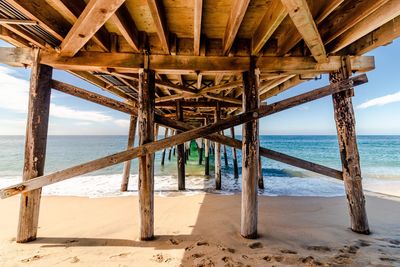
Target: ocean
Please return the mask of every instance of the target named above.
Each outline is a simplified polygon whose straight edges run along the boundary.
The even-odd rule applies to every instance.
[[[360,153],[364,189],[371,191],[394,195],[400,193],[400,136],[358,136],[358,145]],[[319,196],[328,197],[344,195],[343,183],[337,180],[271,160],[263,158],[262,161],[265,190],[259,190],[259,194],[274,196]],[[126,150],[127,136],[48,136],[45,173],[47,174],[121,151]],[[43,195],[58,195],[100,197],[105,197],[137,194],[137,159],[133,159],[132,164],[129,191],[124,193],[119,192],[121,180],[122,164],[117,165],[88,174],[45,187],[43,191]],[[341,166],[336,136],[270,136],[264,135],[260,137],[261,146],[340,170]],[[187,190],[182,194],[195,194],[203,191],[220,194],[234,194],[241,191],[241,177],[236,180],[233,176],[232,149],[227,146],[228,162],[226,167],[222,156],[222,191],[214,191],[214,159],[212,154],[210,161],[210,176],[204,176],[204,164],[199,166],[197,152],[193,141],[190,160],[186,164],[186,184]],[[0,136],[0,188],[20,182],[23,166],[24,136]],[[168,161],[168,150],[164,166],[161,166],[161,150],[155,156],[155,191],[157,195],[166,196],[180,194],[177,189],[176,157]],[[238,149],[239,175],[241,172],[241,153]]]

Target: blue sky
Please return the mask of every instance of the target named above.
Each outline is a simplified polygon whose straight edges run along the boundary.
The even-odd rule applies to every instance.
[[[379,48],[368,54],[375,56],[376,69],[367,73],[369,82],[356,88],[353,100],[356,116],[357,134],[400,134],[400,63],[400,41],[398,40],[387,46]],[[51,103],[49,133],[55,135],[124,135],[128,132],[129,119],[128,115],[75,98],[53,90]],[[260,124],[260,134],[289,134],[293,135],[316,134],[336,134],[333,113],[331,96],[261,119]],[[26,119],[27,97],[30,69],[12,68],[0,64],[0,135],[23,135],[25,131]],[[325,74],[320,80],[307,82],[270,99],[270,103],[284,99],[328,84],[328,78]],[[53,75],[54,79],[60,80],[110,97],[114,96],[74,76],[62,71],[55,70]],[[8,46],[6,42],[0,41],[0,46]]]

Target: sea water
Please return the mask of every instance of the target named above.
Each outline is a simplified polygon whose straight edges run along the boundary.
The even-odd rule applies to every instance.
[[[358,136],[358,141],[364,188],[368,190],[391,194],[395,194],[400,191],[400,136]],[[340,196],[344,194],[343,182],[337,180],[271,160],[263,158],[262,161],[265,189],[258,192],[263,195],[306,196]],[[50,173],[125,150],[127,142],[127,136],[49,136],[47,146],[45,174]],[[104,169],[48,186],[44,187],[43,195],[60,195],[96,197],[129,195],[137,194],[138,167],[137,159],[133,159],[131,169],[131,173],[128,192],[123,193],[119,191],[123,164],[115,165]],[[341,166],[338,145],[336,136],[268,136],[264,135],[260,137],[261,146],[340,170]],[[241,191],[241,176],[236,180],[233,176],[232,149],[227,146],[228,166],[224,165],[223,148],[221,146],[222,178],[222,191],[214,191],[214,156],[210,155],[210,176],[204,176],[204,164],[199,166],[197,150],[193,141],[191,148],[191,156],[186,165],[186,190],[183,194],[195,194],[203,191],[221,194],[233,194]],[[23,167],[24,141],[24,136],[0,136],[0,188],[20,182]],[[155,158],[155,193],[164,196],[179,194],[177,190],[177,164],[174,155],[169,162],[167,149],[164,167],[160,164],[162,151],[157,152]],[[241,152],[237,150],[239,170],[241,174]]]

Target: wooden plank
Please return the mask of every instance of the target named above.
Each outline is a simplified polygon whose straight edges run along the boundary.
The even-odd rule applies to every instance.
[[[304,40],[309,49],[310,49],[311,53],[317,62],[322,63],[327,62],[327,58],[325,48],[310,10],[306,0],[282,0],[283,5],[285,6],[289,15],[296,27],[298,31]]]
[[[323,11],[321,12],[315,20],[315,22],[317,25],[323,21],[326,18],[339,6],[345,1],[343,0],[329,0],[324,7]]]
[[[194,54],[195,56],[199,56],[200,55],[201,37],[201,30],[202,16],[203,0],[194,0],[194,25],[193,23],[194,31]]]
[[[355,122],[355,117],[351,98],[353,91],[349,90],[344,92],[339,92],[332,95],[334,109],[334,113],[336,125],[340,152],[340,156],[342,163],[342,168],[344,185],[348,202],[351,221],[351,230],[358,233],[366,234],[370,234],[365,204],[365,197],[363,192],[360,163],[356,137]],[[331,74],[329,79],[331,83],[335,84],[348,78],[350,72],[350,76],[352,71],[346,69],[347,61],[343,68],[336,72]]]
[[[161,161],[161,165],[164,166],[165,161],[166,149],[167,148],[165,148],[162,153]],[[167,138],[168,136],[169,128],[165,128],[165,131],[164,138]]]
[[[324,41],[325,45],[329,43],[353,27],[379,8],[383,5],[389,1],[387,0],[365,0],[361,1],[348,2],[338,9],[321,25],[320,29],[320,33]]]
[[[215,145],[214,163],[215,169],[215,189],[217,190],[221,190],[221,182],[222,184],[221,177],[221,144],[216,142]],[[217,105],[215,109],[214,116],[214,123],[216,123],[220,120],[221,112],[219,105]]]
[[[261,155],[259,155],[258,168],[258,176],[257,174],[258,188],[261,189],[265,189],[264,184],[263,172],[262,167],[262,160]]]
[[[211,101],[201,100],[196,101],[194,100],[181,100],[181,105],[184,107],[192,107],[207,108],[216,107],[217,103],[217,101],[209,100]],[[176,105],[175,101],[173,101],[159,102],[158,104],[156,99],[156,107],[175,107]],[[240,104],[236,104],[224,102],[219,102],[220,107],[222,108],[241,107],[241,102]]]
[[[224,84],[222,84],[213,86],[204,88],[201,90],[200,90],[198,94],[202,94],[210,92],[214,93],[218,93],[222,91],[231,89],[239,87],[243,85],[242,81],[235,81]]]
[[[138,183],[140,218],[140,240],[150,240],[154,238],[154,153],[149,152],[139,158],[139,179]],[[139,142],[139,146],[154,142],[154,105],[155,83],[155,71],[148,69],[142,69],[139,73],[139,97],[138,122]]]
[[[237,178],[239,177],[238,166],[237,156],[236,147],[232,147],[232,155],[234,170],[234,178],[238,179]],[[231,138],[234,139],[235,139],[235,131],[234,127],[231,127],[230,130],[231,134]],[[241,147],[241,144],[240,145]]]
[[[243,102],[239,99],[238,99],[231,97],[222,96],[208,93],[209,94],[204,94],[203,96],[210,99],[217,100],[223,102],[236,104],[240,104]]]
[[[185,190],[185,148],[183,143],[177,145],[177,161],[178,181],[178,190]],[[183,109],[180,100],[176,101],[176,112],[177,118],[176,116],[177,121],[183,121]],[[180,131],[176,131],[177,134],[181,133]]]
[[[0,25],[0,38],[5,41],[17,47],[28,47],[30,46],[29,42],[25,39],[6,28]]]
[[[0,18],[0,24],[6,24],[13,25],[11,24],[20,25],[38,25],[38,22],[34,20],[26,20],[16,19]]]
[[[329,45],[329,49],[328,51],[332,53],[337,52],[367,34],[381,26],[400,15],[400,1],[396,0],[390,0],[384,5],[380,8],[358,23],[353,27],[341,35],[337,38]]]
[[[115,14],[111,16],[110,21],[116,26],[118,30],[130,46],[135,52],[139,52],[140,50],[139,37],[138,31],[136,25],[131,16],[125,5],[122,5],[115,13]]]
[[[86,5],[85,1],[81,0],[69,1],[71,0],[50,0],[52,5],[67,19],[72,26],[78,19],[78,18],[83,11],[85,9]],[[110,52],[110,35],[104,26],[96,32],[92,39],[103,51]]]
[[[251,53],[253,55],[258,55],[266,43],[287,15],[286,8],[282,4],[281,0],[271,0],[270,4],[258,26],[252,38],[252,42]]]
[[[181,99],[185,97],[185,95],[183,94],[176,94],[172,95],[166,96],[156,98],[155,101],[155,103],[159,103],[166,102],[168,101]]]
[[[243,237],[252,239],[257,238],[258,206],[257,195],[258,194],[257,189],[258,164],[259,156],[259,128],[258,121],[255,120],[242,125],[242,187],[241,210],[241,228],[240,233]],[[250,70],[243,73],[243,82],[244,86],[243,97],[243,112],[247,112],[253,110],[257,110],[259,107],[259,99],[255,69],[255,61],[250,66]]]
[[[209,139],[212,139],[229,146],[238,148],[235,144],[223,141],[219,135],[214,133],[223,130],[270,115],[274,114],[298,105],[307,103],[338,92],[345,91],[352,87],[358,86],[367,82],[367,78],[365,74],[350,78],[348,81],[343,81],[316,89],[312,91],[296,96],[268,105],[261,105],[260,109],[242,113],[226,119],[220,120],[219,122],[201,127],[196,127],[157,115],[155,115],[155,120],[158,124],[185,132],[169,137],[169,138],[150,143],[99,159],[76,166],[44,176],[32,179],[28,181],[0,190],[0,198],[6,198],[21,193],[37,189],[47,185],[51,184],[107,167],[163,149],[167,147],[174,146],[182,143],[186,141],[205,136]],[[231,139],[225,136],[225,140]],[[242,141],[238,141],[240,147]]]
[[[227,56],[233,44],[241,24],[246,12],[248,6],[250,2],[250,0],[234,0],[233,2],[228,21],[225,31],[223,41],[223,54]]]
[[[128,137],[127,149],[129,149],[133,147],[134,146],[136,131],[137,120],[137,116],[130,116],[130,124],[129,128]],[[124,163],[122,178],[121,189],[119,189],[123,192],[127,191],[128,187],[130,174],[131,166],[131,160],[129,160]]]
[[[14,48],[2,47],[0,50],[0,63],[5,64],[12,65],[16,64],[25,65],[31,65],[33,60],[33,50],[29,48]]]
[[[36,46],[36,47],[46,49],[46,43],[40,38],[36,36],[31,33],[20,27],[15,25],[11,25],[3,24],[2,26],[7,29],[11,32],[28,41],[31,45],[28,45],[31,46],[33,45]]]
[[[155,26],[157,30],[157,33],[161,43],[161,45],[165,53],[169,54],[170,53],[169,40],[169,35],[166,20],[164,13],[162,2],[161,0],[147,0],[147,4],[150,10]]]
[[[357,40],[357,41],[353,43],[349,46],[344,49],[344,51],[340,51],[341,54],[361,55],[366,53],[380,46],[386,45],[390,43],[395,39],[400,37],[400,15],[394,19],[388,22],[374,31]]]
[[[85,8],[82,13],[69,31],[66,37],[62,42],[61,47],[61,55],[71,57],[75,55],[94,35],[114,13],[124,2],[126,0],[90,0]]]
[[[137,109],[133,105],[121,102],[117,100],[103,96],[99,94],[84,90],[84,89],[65,83],[55,80],[51,80],[51,87],[56,90],[65,93],[85,100],[120,111],[125,113],[130,114],[137,116]]]
[[[39,176],[42,176],[44,172],[48,126],[50,103],[51,90],[50,85],[52,74],[52,67],[39,64],[39,49],[35,49],[34,54],[34,62],[31,73],[28,112],[27,126],[25,142],[25,149],[23,175],[23,181],[28,181]],[[26,192],[21,195],[18,228],[16,242],[23,243],[35,240],[37,234],[39,215],[41,193],[41,189],[37,189],[29,192]]]

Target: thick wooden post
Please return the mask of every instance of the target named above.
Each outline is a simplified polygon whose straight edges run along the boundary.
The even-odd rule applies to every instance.
[[[228,167],[228,163],[227,152],[226,145],[223,145],[223,149],[225,167]],[[222,131],[221,134],[224,135],[224,131]]]
[[[148,154],[139,158],[139,183],[138,181],[139,193],[140,219],[140,240],[151,240],[154,236],[154,154]],[[139,103],[138,116],[139,126],[138,130],[139,134],[139,146],[153,141],[155,136],[154,129],[155,82],[155,71],[148,69],[139,69],[139,93],[138,97]]]
[[[168,149],[164,149],[162,153],[161,164],[163,166],[165,161],[165,157],[166,151]],[[166,139],[168,136],[168,134],[169,128],[165,128],[165,135],[164,135]]]
[[[246,238],[257,238],[258,203],[257,200],[257,183],[258,169],[259,151],[258,120],[257,120],[243,124],[242,139],[242,193],[241,216],[241,235]],[[250,71],[244,72],[243,75],[243,82],[244,86],[243,91],[243,112],[245,112],[259,108],[259,97],[257,87],[256,76],[254,66],[255,65],[254,58],[251,58],[251,62]]]
[[[168,156],[168,160],[171,161],[173,147],[170,147],[169,150]],[[174,130],[171,130],[171,136],[173,136],[175,132]]]
[[[358,149],[356,140],[355,117],[352,102],[353,90],[346,91],[340,92],[332,95],[339,147],[341,156],[344,185],[348,202],[351,221],[351,229],[355,232],[365,234],[369,234],[370,233],[366,211],[364,193],[363,195],[361,172]],[[351,74],[351,71],[348,71],[349,67],[348,60],[344,59],[343,62],[343,67],[337,72],[330,74],[330,83],[336,83],[348,78]]]
[[[182,144],[178,145],[177,146],[177,159],[178,179],[178,190],[185,190],[185,146],[183,142]],[[177,118],[178,121],[183,121],[183,109],[180,100],[177,100],[176,110]],[[181,133],[178,130],[177,133]]]
[[[128,136],[128,140],[127,149],[132,148],[134,145],[136,130],[137,121],[137,117],[135,116],[131,116],[130,119],[130,124]],[[121,187],[121,191],[123,192],[127,191],[128,187],[131,165],[131,160],[124,162],[122,180]]]
[[[196,139],[196,140],[198,155],[198,164],[200,165],[202,164],[203,152],[203,138],[200,138]]]
[[[232,154],[234,170],[234,178],[238,178],[239,177],[238,168],[237,155],[236,148],[234,147],[232,147]],[[232,127],[230,128],[231,132],[231,136],[234,140],[235,138],[235,134],[234,127]]]
[[[216,190],[221,190],[221,144],[219,143],[215,143],[215,152],[214,156],[215,162],[215,182]],[[215,110],[215,120],[213,121],[217,122],[220,118],[220,107],[218,103]]]
[[[27,127],[26,132],[24,165],[23,176],[23,180],[26,181],[43,175],[45,163],[47,136],[51,89],[52,68],[48,66],[39,64],[40,50],[34,49],[34,60],[32,66],[30,86]],[[35,240],[37,235],[39,213],[41,193],[41,189],[37,189],[32,191],[21,194],[19,221],[16,242],[21,243]]]
[[[258,188],[260,189],[264,189],[264,183],[262,167],[262,159],[260,155],[259,157],[258,174]]]

